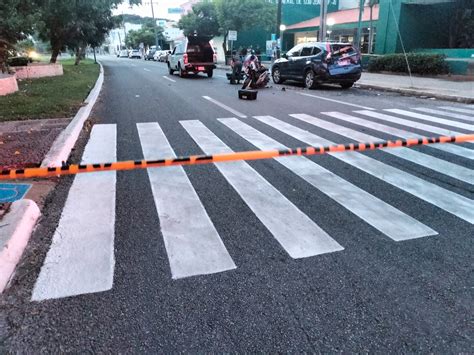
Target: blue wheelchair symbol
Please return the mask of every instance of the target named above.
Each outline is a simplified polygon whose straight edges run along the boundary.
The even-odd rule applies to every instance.
[[[13,202],[22,199],[26,194],[30,188],[32,184],[0,184],[0,203]]]

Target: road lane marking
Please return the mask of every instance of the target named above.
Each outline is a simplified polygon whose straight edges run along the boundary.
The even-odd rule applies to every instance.
[[[405,116],[428,121],[459,128],[467,130],[474,133],[474,125],[465,123],[458,122],[431,116],[412,112],[404,110],[398,109],[385,109],[385,111]]]
[[[474,107],[473,109],[467,108],[462,108],[447,106],[440,106],[439,108],[446,110],[463,113],[470,114],[474,114]]]
[[[384,152],[412,162],[426,168],[451,177],[469,184],[474,184],[474,171],[458,165],[432,156],[427,154],[407,148],[396,148],[389,150],[384,150]],[[376,141],[382,139],[380,138],[326,121],[317,118],[306,114],[300,114],[298,115],[289,115],[295,118],[351,139],[357,142],[367,140]],[[322,112],[321,114],[356,124],[358,120],[353,116],[337,112]],[[366,125],[367,128],[372,128],[372,125]],[[432,145],[433,148],[438,145]]]
[[[472,207],[473,201],[468,198],[447,190],[427,181],[357,152],[348,152],[341,154],[328,153],[333,157],[357,168],[379,179],[438,207],[472,224],[474,223],[474,210]],[[314,146],[319,146],[327,144],[333,144],[332,142],[309,132],[272,117],[267,116],[265,117],[256,117],[256,119],[280,131],[301,141]]]
[[[298,93],[301,95],[309,97],[317,98],[319,99],[337,103],[345,105],[354,107],[361,108],[365,110],[375,110],[374,108],[363,106],[346,102],[328,98],[305,93]]]
[[[144,71],[150,72],[152,71],[146,68],[143,68]]]
[[[218,77],[227,79],[227,76],[219,75],[215,75]]]
[[[354,111],[356,113],[374,118],[408,127],[442,135],[461,135],[462,133],[439,127],[429,125],[381,113],[372,111]],[[419,137],[424,136],[418,134],[388,126],[379,124],[371,121],[364,120],[359,122],[366,122],[362,125],[397,136],[406,138]],[[433,148],[451,153],[467,159],[474,160],[474,150],[458,145],[432,145]],[[354,123],[361,125],[356,119]],[[466,145],[471,145],[471,143],[466,143]]]
[[[52,243],[34,288],[32,296],[33,301],[65,297],[83,294],[106,291],[112,289],[115,259],[114,254],[115,213],[116,193],[116,171],[85,174],[76,176],[69,192],[59,223],[53,236]],[[116,125],[104,124],[94,125],[82,158],[82,163],[99,163],[105,161],[116,162]]]
[[[175,83],[176,81],[175,80],[170,78],[167,76],[163,76],[163,78],[167,80]]]
[[[218,234],[195,190],[182,167],[171,167],[163,169],[147,169],[155,204],[159,217],[161,230],[164,240],[173,279],[209,274],[235,269],[236,267],[224,244]],[[145,160],[165,156],[175,157],[174,152],[158,123],[138,123],[137,127]]]
[[[246,118],[247,116],[242,113],[233,109],[226,105],[208,96],[203,96],[204,99],[209,101],[220,107],[236,116],[240,118]]]
[[[435,114],[444,116],[448,116],[451,118],[459,119],[461,120],[474,121],[474,112],[472,116],[465,115],[457,113],[427,108],[421,107],[417,107],[419,108],[412,108],[415,110],[427,113]]]
[[[345,249],[340,245],[274,187],[249,165],[243,161],[215,165],[221,173],[260,220],[292,258],[304,258]],[[233,151],[200,122],[194,121],[180,121],[181,125],[185,128],[188,133],[206,154],[228,152]]]
[[[438,235],[435,231],[374,196],[327,170],[305,157],[282,157],[275,160],[284,166],[366,222],[393,240],[400,241],[429,236]],[[289,148],[235,118],[218,120],[222,123],[261,150],[272,149],[286,149]]]

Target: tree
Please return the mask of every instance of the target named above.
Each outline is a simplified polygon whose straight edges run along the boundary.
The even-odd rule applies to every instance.
[[[37,0],[40,19],[38,26],[40,37],[51,42],[52,51],[50,62],[55,63],[59,53],[67,45],[76,49],[76,54],[80,53],[88,43],[94,42],[98,39],[102,41],[108,31],[113,27],[113,22],[112,10],[124,0]],[[136,4],[141,3],[141,0],[129,0],[129,4]]]
[[[456,0],[453,4],[451,16],[449,16],[450,20],[449,37],[449,48],[474,48],[474,0]]]
[[[9,53],[13,50],[16,42],[25,38],[29,34],[33,32],[33,25],[36,20],[33,1],[24,0],[0,0],[0,7],[0,70],[5,73],[6,69],[6,64]]]
[[[127,47],[137,48],[142,42],[146,46],[151,46],[156,44],[156,38],[154,30],[155,29],[143,28],[139,30],[132,30],[128,32],[126,43]],[[158,32],[159,40],[164,40],[163,31],[162,27],[158,27]]]
[[[208,1],[204,1],[196,4],[192,7],[192,11],[182,17],[178,23],[178,26],[183,32],[187,36],[195,34],[205,36],[213,37],[219,34],[219,25],[215,3]]]
[[[215,0],[215,4],[218,18],[220,32],[224,37],[223,49],[226,54],[227,52],[227,38],[229,30],[233,30],[240,31],[249,29],[255,27],[263,28],[268,30],[274,28],[276,17],[276,7],[265,0]]]

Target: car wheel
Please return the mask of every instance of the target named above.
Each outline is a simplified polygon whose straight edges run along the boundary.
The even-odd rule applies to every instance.
[[[342,83],[340,84],[342,88],[343,89],[347,89],[351,88],[354,84],[354,82],[345,82],[347,83]]]
[[[173,75],[174,74],[174,70],[170,68],[172,67],[170,65],[168,62],[168,67],[169,75]]]
[[[180,65],[178,69],[179,73],[179,76],[182,78],[186,77],[186,73],[181,67]]]
[[[273,69],[272,77],[275,84],[282,84],[284,81],[281,76],[281,73],[279,68],[277,67]]]
[[[213,69],[211,69],[207,71],[207,74],[208,78],[212,78],[213,76]]]
[[[316,78],[315,74],[313,70],[308,70],[305,75],[304,80],[305,78],[305,87],[308,89],[314,89],[317,85]]]

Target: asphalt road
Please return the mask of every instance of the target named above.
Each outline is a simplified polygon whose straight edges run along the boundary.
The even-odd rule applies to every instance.
[[[115,222],[113,288],[107,291],[36,302],[31,297],[60,218],[73,178],[64,178],[50,197],[41,222],[34,235],[12,285],[2,297],[1,350],[21,353],[82,352],[256,352],[400,352],[469,353],[474,351],[472,322],[473,310],[473,224],[404,190],[360,170],[333,156],[320,156],[310,160],[412,218],[414,222],[428,227],[438,234],[396,242],[359,217],[294,173],[274,160],[249,162],[250,166],[301,212],[345,249],[304,258],[291,258],[262,221],[223,174],[213,165],[186,167],[185,172],[237,268],[216,273],[173,279],[147,171],[121,172],[117,173]],[[117,125],[117,160],[142,159],[143,155],[137,124],[158,122],[176,155],[199,154],[203,152],[179,121],[198,120],[233,150],[249,150],[257,148],[216,119],[234,117],[286,146],[294,147],[308,145],[252,116],[270,116],[337,143],[356,141],[331,131],[298,120],[289,114],[306,114],[380,138],[398,138],[393,135],[327,116],[320,112],[336,112],[354,115],[354,111],[365,110],[387,114],[436,127],[468,133],[467,129],[390,113],[384,109],[412,110],[418,107],[440,110],[440,105],[471,110],[465,106],[354,88],[346,91],[330,86],[309,92],[296,83],[260,90],[256,102],[241,101],[237,97],[237,88],[226,81],[224,71],[216,70],[214,78],[169,76],[165,64],[108,57],[104,59],[105,81],[100,100],[92,115],[93,123]],[[437,186],[471,202],[474,197],[473,176],[468,174],[469,183],[381,151],[362,154]],[[429,147],[411,149],[467,169],[472,173],[474,166],[471,159]],[[390,123],[365,116],[369,120],[420,134],[431,135],[425,131],[397,123]],[[84,134],[71,160],[79,161],[88,137]],[[469,120],[447,116],[443,118],[469,125]],[[204,95],[228,107],[223,108],[208,100]],[[472,143],[459,146],[472,150]]]

